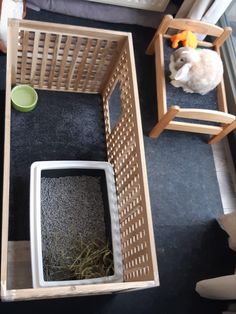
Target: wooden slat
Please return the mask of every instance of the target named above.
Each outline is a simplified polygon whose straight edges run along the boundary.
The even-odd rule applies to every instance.
[[[80,296],[94,295],[109,294],[115,292],[119,292],[136,289],[143,289],[157,286],[155,281],[141,281],[139,282],[112,283],[89,285],[81,285],[58,287],[47,287],[41,288],[23,289],[19,289],[7,290],[5,294],[1,297],[5,301],[12,301],[27,300],[60,298]]]
[[[160,120],[167,111],[166,87],[165,77],[164,72],[165,74],[164,50],[163,43],[163,39],[162,35],[158,35],[157,39],[154,45],[155,47],[155,57],[156,77],[156,84],[157,104],[158,111],[157,114],[157,118]]]
[[[31,56],[32,60],[31,67],[31,76],[30,81],[33,86],[35,74],[37,61],[37,57],[36,57],[38,53],[38,49],[39,37],[40,34],[38,33],[34,33],[34,34],[33,51]]]
[[[21,81],[23,84],[26,83],[25,75],[26,73],[27,56],[28,47],[29,33],[28,31],[25,31],[24,34],[22,46],[23,46],[22,54],[22,58],[21,73]]]
[[[226,96],[225,85],[225,84],[223,79],[217,87],[217,96],[218,106],[219,110],[223,112],[228,113],[227,100]]]
[[[3,181],[2,204],[2,226],[1,249],[1,296],[6,294],[7,288],[7,273],[8,267],[7,263],[8,257],[8,242],[9,220],[9,201],[10,179],[10,150],[11,114],[11,93],[12,73],[16,73],[14,67],[16,66],[15,61],[16,63],[15,53],[16,37],[13,30],[12,25],[9,25],[8,30],[7,54],[6,77],[5,111],[4,138],[3,168]]]
[[[225,137],[227,135],[235,129],[236,129],[236,119],[235,121],[228,125],[224,126],[221,132],[220,132],[216,135],[211,138],[208,143],[211,144],[215,144]]]
[[[13,27],[10,22],[10,20],[8,20],[8,35],[7,33],[8,39],[10,35],[11,36],[10,45],[11,52],[9,57],[9,52],[7,55],[8,59],[10,59],[11,63],[9,63],[8,68],[11,72],[11,84],[14,85],[16,84],[16,80],[17,64],[17,56],[16,52],[15,54],[11,53],[14,51],[17,51],[18,45],[18,38],[19,34],[18,28],[17,28],[13,30],[12,27]],[[8,75],[8,72],[7,73]]]
[[[150,137],[154,138],[158,137],[165,128],[167,128],[168,125],[174,118],[178,113],[180,109],[178,106],[172,106],[168,111],[159,121],[154,127],[151,131],[149,135]]]
[[[88,55],[88,53],[90,49],[92,41],[91,39],[88,39],[86,46],[84,50],[83,55],[81,59],[81,61],[78,67],[77,79],[75,85],[74,89],[76,90],[78,89],[81,82],[81,78],[83,73],[84,72],[86,71],[85,66]]]
[[[123,40],[124,36],[128,36],[129,33],[95,28],[85,27],[73,25],[68,25],[67,24],[65,28],[62,24],[36,21],[24,19],[21,20],[17,19],[9,19],[9,23],[15,27],[29,31],[38,31],[43,33],[47,33],[61,35],[77,36],[82,37],[91,38],[91,39],[95,38],[103,40]]]
[[[67,60],[69,48],[70,48],[71,40],[72,38],[68,36],[66,39],[65,49],[64,47],[62,62],[61,60],[59,74],[57,84],[57,89],[60,89],[61,84],[63,76],[64,76],[65,68]]]
[[[89,75],[87,75],[85,80],[84,80],[82,89],[84,90],[86,87],[90,78],[91,78],[91,73],[94,66],[96,62],[100,46],[99,48],[99,41],[97,40],[95,48],[92,54],[92,57],[90,59],[90,64],[88,66],[88,71]],[[97,74],[99,73],[98,71]]]
[[[217,87],[217,96],[218,106],[219,110],[223,112],[228,113],[227,101],[225,87],[224,78],[223,78],[220,83]],[[220,51],[220,47],[218,46],[216,46],[215,49],[216,51],[219,55],[221,57]]]
[[[184,18],[178,18],[170,20],[169,28],[173,28],[179,30],[183,30],[181,31],[187,30],[198,33],[212,36],[219,37],[223,34],[223,29],[220,27],[216,25],[201,21],[188,19]]]
[[[225,41],[230,35],[232,32],[232,28],[230,27],[225,27],[222,34],[214,40],[213,45],[217,47],[218,48],[222,46],[222,45]]]
[[[117,61],[118,60],[114,60],[113,64],[109,67],[109,69],[106,74],[106,78],[104,80],[102,85],[101,86],[101,91],[103,91],[104,90],[104,86],[106,86],[108,76],[109,78],[113,70],[114,66],[114,65]],[[100,74],[103,70],[104,72],[104,61],[105,63],[104,57],[99,64],[96,75],[95,76],[95,81],[99,80]],[[112,42],[110,41],[109,40],[105,48],[100,49],[101,54],[104,55],[108,54],[111,48]],[[122,48],[118,47],[118,51],[122,50],[120,49]],[[120,47],[120,44],[119,45]]]
[[[222,127],[214,126],[202,125],[204,124],[189,123],[183,122],[171,121],[167,127],[166,128],[166,129],[173,130],[189,132],[201,133],[204,134],[210,134],[215,135],[219,133],[222,129]]]
[[[182,108],[177,112],[176,117],[178,117],[190,119],[194,119],[206,121],[216,122],[220,123],[224,123],[228,124],[234,121],[235,120],[235,116],[231,114],[229,114],[222,112],[214,110],[200,109],[185,109]]]
[[[76,63],[78,56],[78,55],[80,48],[80,44],[81,38],[77,38],[75,48],[73,51],[72,59],[68,61],[70,61],[70,67],[69,71],[66,85],[66,89],[69,89],[74,72],[76,67]]]
[[[7,288],[8,290],[15,289],[28,288],[32,288],[32,276],[31,269],[30,246],[30,241],[8,241],[8,275]]]
[[[58,60],[58,56],[61,42],[62,35],[57,35],[55,40],[53,52],[51,67],[49,77],[48,88],[50,89],[52,86],[53,80],[53,76],[54,78],[55,72],[56,64]]]
[[[45,34],[44,46],[43,51],[42,61],[40,73],[39,87],[42,88],[44,84],[45,74],[46,65],[48,60],[48,51],[50,38],[50,34]]]

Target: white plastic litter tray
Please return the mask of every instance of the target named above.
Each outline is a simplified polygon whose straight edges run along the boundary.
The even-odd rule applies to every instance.
[[[119,224],[119,220],[117,206],[117,202],[115,184],[113,169],[110,163],[106,162],[90,161],[39,161],[33,163],[31,166],[30,183],[30,233],[31,255],[32,276],[33,286],[35,288],[40,287],[53,286],[89,284],[112,282],[123,282],[123,271],[121,249]],[[103,170],[105,173],[108,204],[110,216],[110,222],[113,256],[114,270],[114,274],[110,276],[88,279],[73,280],[53,281],[45,280],[44,275],[43,264],[42,241],[41,214],[41,185],[42,171],[53,170],[63,170],[68,170],[74,169]]]

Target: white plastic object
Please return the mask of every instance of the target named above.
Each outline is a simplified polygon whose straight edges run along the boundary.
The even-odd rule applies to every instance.
[[[120,236],[118,211],[114,176],[113,169],[110,163],[97,161],[39,161],[33,163],[31,166],[30,181],[30,233],[31,255],[32,281],[34,288],[43,287],[88,284],[104,283],[109,282],[123,282],[123,271]],[[96,169],[104,170],[106,179],[108,202],[110,214],[112,242],[114,269],[114,275],[111,276],[79,280],[47,281],[44,280],[43,264],[42,245],[41,220],[41,172],[45,170],[56,170],[59,169],[90,169],[98,170]]]
[[[0,20],[0,39],[4,48],[4,50],[6,50],[7,44],[7,33],[8,19],[11,18],[22,19],[23,15],[24,7],[23,0],[13,1],[15,0],[3,0],[1,5]]]

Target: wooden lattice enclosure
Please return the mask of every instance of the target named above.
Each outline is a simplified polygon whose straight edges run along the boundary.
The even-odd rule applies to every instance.
[[[1,294],[2,300],[17,300],[111,293],[121,291],[130,291],[155,286],[159,283],[150,204],[143,141],[134,57],[131,34],[127,33],[56,24],[29,21],[25,20],[9,20],[7,68],[6,105],[5,128],[3,204],[2,236],[1,285]],[[101,94],[103,98],[108,160],[114,168],[118,201],[124,272],[124,280],[120,283],[40,288],[29,287],[30,278],[24,278],[21,272],[30,265],[29,250],[27,243],[18,241],[12,242],[8,240],[9,220],[9,198],[11,107],[10,94],[13,84],[29,84],[37,89]],[[115,127],[111,130],[109,115],[109,99],[117,83],[119,83],[121,99],[121,113]],[[16,284],[17,276],[23,278],[20,285]]]

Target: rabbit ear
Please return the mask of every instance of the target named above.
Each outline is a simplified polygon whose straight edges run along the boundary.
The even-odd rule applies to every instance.
[[[188,77],[189,71],[192,65],[189,63],[184,64],[176,73],[174,77],[176,79],[174,80],[181,81],[187,81],[188,79]]]

